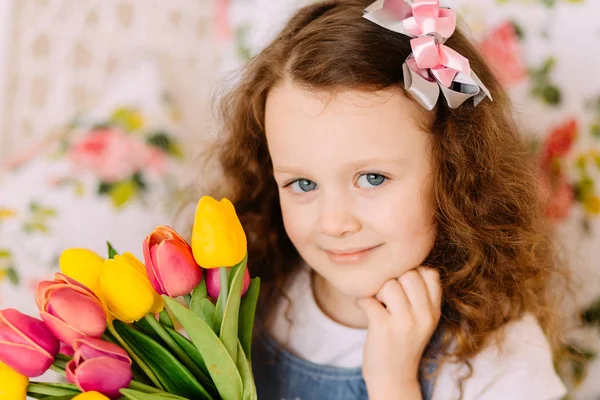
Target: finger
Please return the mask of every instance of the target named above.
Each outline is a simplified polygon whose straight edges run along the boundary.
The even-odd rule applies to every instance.
[[[431,312],[432,306],[430,298],[428,294],[428,289],[420,273],[415,270],[410,270],[402,275],[398,280],[407,296],[414,314],[419,315]]]
[[[397,280],[393,279],[385,282],[382,287],[376,295],[376,298],[387,307],[388,312],[393,315],[403,318],[411,316],[410,302],[400,283]]]
[[[390,315],[383,305],[373,297],[366,298],[362,298],[358,299],[356,303],[358,307],[362,309],[365,313],[368,320],[368,324],[370,327],[379,325]]]
[[[433,268],[423,267],[417,268],[417,270],[423,279],[427,288],[428,295],[432,306],[435,310],[441,310],[442,294],[442,289],[440,276],[439,271]]]

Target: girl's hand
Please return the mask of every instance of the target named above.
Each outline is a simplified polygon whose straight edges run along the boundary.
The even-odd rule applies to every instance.
[[[420,387],[418,379],[418,369],[423,352],[431,337],[439,321],[441,313],[441,297],[442,293],[439,273],[433,268],[422,267],[407,272],[398,279],[390,280],[385,283],[375,297],[358,299],[358,304],[366,313],[368,320],[368,333],[363,356],[363,374],[371,400],[404,399],[421,399]]]

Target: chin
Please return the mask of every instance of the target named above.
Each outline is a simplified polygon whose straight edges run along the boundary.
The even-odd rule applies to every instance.
[[[334,285],[337,290],[346,296],[357,298],[373,297],[377,294],[385,281],[385,279],[376,279],[371,273],[369,277],[359,276],[352,279],[344,278],[339,279]]]

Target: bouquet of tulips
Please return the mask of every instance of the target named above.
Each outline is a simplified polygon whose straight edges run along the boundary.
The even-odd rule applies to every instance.
[[[67,249],[60,257],[60,271],[52,281],[42,281],[37,287],[36,300],[41,320],[13,309],[0,310],[0,400],[23,400],[28,396],[39,399],[71,399],[84,400],[117,399],[146,400],[203,399],[248,400],[257,398],[250,362],[252,331],[260,283],[259,278],[250,279],[246,266],[247,250],[245,234],[231,202],[204,197],[198,202],[190,245],[170,227],[158,226],[143,243],[144,264],[129,253],[118,255],[109,243],[107,260],[86,249]],[[29,379],[44,374],[50,368],[65,377],[61,382],[34,382]]]

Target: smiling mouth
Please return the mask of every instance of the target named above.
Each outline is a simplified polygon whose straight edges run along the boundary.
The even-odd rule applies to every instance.
[[[372,247],[340,250],[324,250],[327,255],[333,262],[338,263],[350,263],[363,260],[369,256],[376,249],[382,245],[377,245]]]

